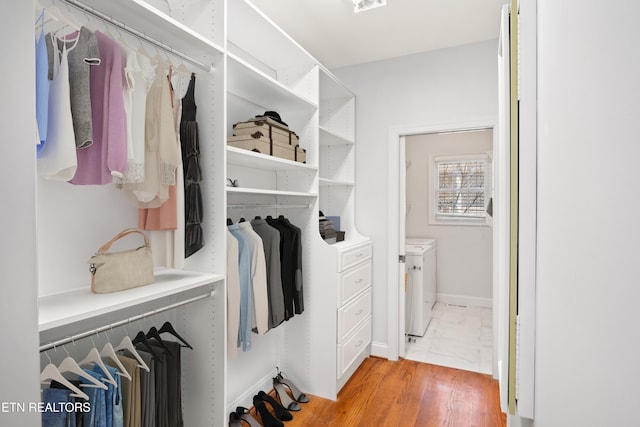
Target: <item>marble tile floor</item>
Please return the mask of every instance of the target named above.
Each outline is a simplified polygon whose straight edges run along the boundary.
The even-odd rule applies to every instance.
[[[493,342],[492,323],[492,310],[488,308],[458,306],[437,302],[433,311],[433,316],[424,337],[416,337],[415,342],[406,342],[406,359],[486,374],[492,374],[492,346]]]

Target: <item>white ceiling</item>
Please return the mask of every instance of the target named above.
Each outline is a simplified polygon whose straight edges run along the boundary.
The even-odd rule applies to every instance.
[[[335,68],[407,55],[432,50],[456,46],[498,38],[501,5],[509,0],[387,0],[386,6],[355,14],[351,0],[250,0],[263,12],[309,52],[328,68]]]

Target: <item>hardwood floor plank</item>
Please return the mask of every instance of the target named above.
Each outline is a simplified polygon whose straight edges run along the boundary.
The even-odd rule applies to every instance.
[[[285,423],[285,427],[370,427],[374,426],[393,427],[403,426],[436,427],[506,427],[506,417],[500,410],[498,384],[488,375],[431,365],[402,359],[398,362],[372,357],[366,360],[340,392],[336,402],[310,395],[310,402],[302,405],[302,411],[293,413],[295,419]]]

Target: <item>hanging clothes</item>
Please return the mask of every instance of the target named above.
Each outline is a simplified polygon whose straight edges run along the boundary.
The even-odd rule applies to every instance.
[[[117,357],[131,377],[131,380],[124,378],[121,379],[121,388],[123,413],[123,423],[124,427],[139,427],[141,424],[141,412],[140,389],[140,370],[138,366],[138,362],[134,359],[118,354]],[[116,364],[112,360],[110,364]]]
[[[240,292],[240,321],[236,346],[241,347],[244,352],[251,350],[252,307],[251,260],[247,239],[237,224],[232,224],[227,227],[229,231],[238,242],[238,261]]]
[[[49,83],[48,73],[49,63],[48,57],[46,37],[44,33],[44,8],[41,14],[36,21],[36,25],[41,21],[41,28],[39,37],[35,40],[35,81],[36,103],[36,117],[38,136],[36,145],[38,154],[42,149],[47,139],[48,113]]]
[[[123,189],[127,190],[130,194],[130,198],[135,205],[140,208],[152,208],[161,206],[169,197],[169,186],[176,184],[176,169],[181,161],[179,148],[176,143],[176,135],[173,123],[172,103],[169,85],[165,73],[157,70],[155,80],[149,91],[146,101],[145,130],[145,164],[144,181],[140,183],[128,183],[123,185]],[[177,219],[171,221],[175,229]],[[165,225],[165,229],[171,228]]]
[[[294,251],[295,241],[293,231],[287,226],[283,224],[277,219],[268,216],[265,221],[280,232],[280,246],[281,274],[285,311],[285,320],[288,320],[294,316],[295,266]]]
[[[38,174],[46,179],[67,181],[73,177],[77,169],[77,161],[70,101],[68,55],[66,45],[63,45],[61,53],[56,49],[52,54],[53,68],[52,79],[50,85],[49,96],[47,138],[47,143],[42,147],[37,163]],[[46,38],[52,38],[52,34],[48,34]]]
[[[280,243],[281,239],[279,231],[268,224],[264,219],[257,218],[250,221],[254,231],[259,235],[263,242],[266,266],[266,273],[268,294],[269,314],[269,329],[276,327],[285,320],[285,314],[284,297],[282,285],[280,249]]]
[[[251,282],[253,299],[253,304],[252,329],[254,329],[260,334],[266,333],[268,329],[268,313],[269,309],[266,273],[266,266],[263,243],[261,238],[253,229],[249,221],[245,221],[237,224],[240,231],[246,238],[250,259]]]
[[[227,232],[226,272],[227,300],[227,357],[230,359],[236,359],[238,354],[237,349],[238,332],[240,321],[240,281],[238,260],[239,256],[238,241],[228,229]]]
[[[185,96],[182,99],[182,114],[180,126],[180,135],[184,173],[185,205],[185,257],[189,257],[203,247],[204,243],[201,223],[203,216],[203,207],[200,184],[202,178],[199,158],[200,154],[198,124],[196,120],[195,85],[195,74],[192,73]]]
[[[159,208],[139,209],[139,228],[150,230],[150,242],[155,265],[179,269],[183,268],[185,255],[184,246],[184,226],[185,222],[184,203],[184,190],[182,164],[181,158],[178,157],[175,175],[175,185],[169,185],[169,198]],[[172,70],[170,66],[168,79],[174,128],[175,141],[177,152],[181,153],[179,134],[179,124],[181,108],[181,100],[173,91],[171,84],[172,78]]]
[[[55,410],[63,405],[70,403],[74,403],[74,399],[71,395],[71,391],[66,389],[54,388],[48,388],[43,390],[42,400],[46,408],[52,408],[52,410],[44,410],[41,417],[42,423],[42,427],[76,427],[76,418],[75,414],[63,411]]]
[[[295,314],[302,314],[304,310],[303,285],[303,267],[302,232],[300,228],[291,223],[288,219],[281,215],[280,214],[278,221],[292,231],[293,247],[293,271],[294,283],[293,294],[294,310]]]
[[[61,39],[52,36],[47,39],[47,50],[49,58],[49,78],[53,77],[53,50],[59,50],[66,45],[68,52],[70,92],[70,99],[76,148],[87,148],[93,143],[93,124],[90,82],[90,75],[92,66],[101,65],[101,52],[98,45],[97,37],[87,27],[81,27],[79,31],[70,34]]]
[[[91,112],[93,131],[93,144],[77,151],[78,163],[78,169],[71,183],[78,185],[98,185],[112,183],[114,177],[123,177],[127,167],[127,144],[126,115],[124,110],[122,54],[119,44],[97,30],[95,35],[100,53],[101,63],[90,68],[90,78]]]
[[[145,128],[146,98],[155,78],[155,70],[148,58],[127,46],[121,46],[123,55],[124,73],[124,94],[123,94],[127,128],[127,170],[122,178],[114,177],[114,182],[120,186],[124,183],[141,183],[144,179],[145,145]]]

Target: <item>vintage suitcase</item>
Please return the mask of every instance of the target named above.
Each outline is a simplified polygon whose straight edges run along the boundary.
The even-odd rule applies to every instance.
[[[286,143],[294,146],[299,144],[299,138],[297,134],[281,124],[270,118],[266,118],[261,118],[251,119],[245,122],[240,122],[233,125],[234,135],[252,135],[258,132],[267,137],[275,141]]]

